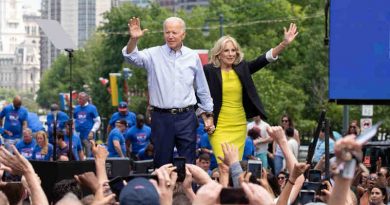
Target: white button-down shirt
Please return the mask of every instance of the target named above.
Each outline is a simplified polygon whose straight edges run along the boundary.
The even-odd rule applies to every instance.
[[[195,91],[201,102],[197,105],[203,110],[209,112],[213,111],[213,103],[200,59],[197,53],[188,47],[182,46],[180,50],[175,52],[166,45],[149,48],[139,51],[137,47],[131,53],[127,54],[127,45],[121,50],[126,61],[135,66],[145,68],[148,74],[148,86],[150,101],[150,105],[155,107],[167,109],[172,108],[181,108],[197,104],[195,93]]]

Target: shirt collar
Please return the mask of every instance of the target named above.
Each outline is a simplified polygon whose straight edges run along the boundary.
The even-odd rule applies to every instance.
[[[89,103],[89,102],[87,102],[82,106],[80,107],[85,107],[90,104]]]
[[[13,104],[13,102],[11,105],[13,110],[16,110],[16,108]],[[21,106],[17,109],[20,110],[20,108],[23,106]]]
[[[164,51],[169,54],[176,54],[183,55],[185,51],[184,46],[183,44],[182,44],[180,49],[177,51],[176,51],[172,49],[166,44],[164,44],[163,47]]]

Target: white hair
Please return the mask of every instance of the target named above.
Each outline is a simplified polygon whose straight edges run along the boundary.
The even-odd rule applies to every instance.
[[[177,22],[181,24],[183,31],[187,30],[186,29],[186,26],[184,20],[178,17],[170,17],[166,19],[165,20],[163,24],[164,32],[165,30],[166,24],[169,22]]]

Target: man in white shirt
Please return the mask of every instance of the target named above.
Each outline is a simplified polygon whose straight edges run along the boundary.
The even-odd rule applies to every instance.
[[[147,73],[149,97],[149,102],[152,109],[151,115],[152,121],[151,125],[152,133],[152,140],[154,144],[154,165],[157,168],[165,164],[173,162],[173,151],[175,146],[180,156],[185,157],[187,163],[195,164],[196,154],[196,130],[198,125],[194,107],[195,103],[200,108],[197,114],[201,115],[205,123],[205,127],[207,131],[211,132],[215,130],[213,119],[213,103],[200,59],[197,53],[183,44],[184,39],[186,34],[185,29],[185,22],[181,19],[177,17],[170,17],[165,20],[163,26],[165,44],[161,46],[156,46],[142,50],[138,50],[137,44],[140,38],[144,36],[146,29],[141,30],[140,19],[133,17],[128,21],[129,32],[130,38],[127,45],[122,49],[122,53],[126,61],[132,65],[146,69]],[[196,97],[201,100],[198,104]]]

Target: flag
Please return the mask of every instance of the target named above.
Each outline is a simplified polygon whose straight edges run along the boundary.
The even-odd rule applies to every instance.
[[[101,77],[99,77],[99,79],[100,83],[104,86],[109,94],[111,94],[111,88],[110,90],[109,80],[105,78]]]
[[[63,111],[67,111],[70,103],[70,96],[69,98],[70,94],[68,93],[59,93],[59,99],[60,109]],[[78,96],[78,93],[76,91],[72,91],[72,106],[76,105],[74,104],[76,103],[74,103]]]
[[[120,81],[121,74],[119,73],[110,73],[109,76],[110,76],[109,79],[110,84],[111,96],[112,106],[118,106],[119,102],[122,101],[122,89],[120,85],[121,84]]]
[[[109,80],[105,78],[101,77],[99,77],[99,80],[103,86],[106,86],[108,84]]]
[[[66,96],[64,95],[68,95],[69,98],[69,93],[59,93],[59,98],[60,110],[65,111],[67,110]]]

